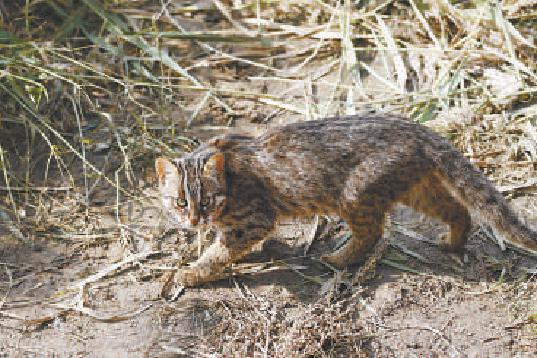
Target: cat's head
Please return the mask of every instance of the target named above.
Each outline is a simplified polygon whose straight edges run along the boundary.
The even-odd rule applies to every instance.
[[[224,154],[219,152],[202,155],[187,155],[182,158],[173,161],[163,158],[159,158],[155,161],[155,165],[159,186],[160,197],[164,208],[177,223],[187,226],[194,226],[200,223],[205,223],[219,216],[224,209],[226,202],[226,182]]]

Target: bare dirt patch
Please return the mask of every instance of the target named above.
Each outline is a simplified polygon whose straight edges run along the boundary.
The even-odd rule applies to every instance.
[[[336,221],[328,224],[319,234],[304,257],[306,238],[311,229],[311,220],[282,226],[279,237],[265,242],[263,250],[253,253],[237,267],[244,273],[247,267],[252,273],[184,291],[175,302],[163,298],[161,294],[171,269],[197,255],[197,243],[195,234],[139,226],[137,240],[117,240],[134,236],[117,232],[117,227],[105,228],[116,220],[101,214],[99,231],[104,234],[89,236],[44,236],[35,238],[36,250],[12,238],[3,242],[0,250],[2,303],[0,334],[0,349],[8,356],[46,355],[111,356],[336,356],[530,356],[536,355],[537,340],[535,316],[537,307],[536,278],[524,270],[535,266],[537,259],[508,249],[502,252],[496,242],[479,232],[471,238],[464,257],[449,257],[432,244],[408,236],[418,233],[435,239],[445,229],[401,207],[392,216],[399,227],[375,277],[363,287],[352,287],[346,273],[334,273],[314,259],[345,234],[345,229]],[[79,282],[104,270],[110,272],[79,290]],[[75,227],[84,213],[61,214],[64,222],[72,222]],[[139,222],[158,221],[157,217],[139,217]],[[123,259],[124,263],[113,270],[108,270]]]

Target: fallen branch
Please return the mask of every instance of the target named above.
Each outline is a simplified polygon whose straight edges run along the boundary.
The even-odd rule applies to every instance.
[[[120,271],[126,269],[124,266],[130,265],[140,260],[146,259],[147,257],[161,253],[161,251],[150,251],[146,252],[132,255],[117,263],[107,267],[99,272],[84,279],[80,281],[74,285],[69,288],[72,289],[80,289],[84,287],[88,284],[99,280],[109,275],[115,271]]]

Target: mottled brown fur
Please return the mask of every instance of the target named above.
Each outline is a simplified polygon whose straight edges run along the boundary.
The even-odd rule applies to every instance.
[[[425,127],[394,116],[371,116],[338,118],[292,124],[270,130],[262,136],[229,135],[214,139],[173,163],[159,157],[156,166],[164,207],[181,223],[186,215],[194,226],[198,221],[209,222],[218,230],[217,240],[192,266],[181,271],[181,279],[185,285],[194,285],[224,277],[226,266],[247,254],[252,246],[269,235],[280,218],[324,214],[341,216],[352,229],[352,239],[336,251],[322,258],[338,268],[358,262],[383,234],[385,216],[396,203],[402,203],[448,224],[451,231],[444,243],[447,250],[459,250],[464,246],[471,226],[471,216],[490,224],[513,243],[526,248],[537,249],[537,234],[523,225],[491,183],[462,156],[448,141]]]

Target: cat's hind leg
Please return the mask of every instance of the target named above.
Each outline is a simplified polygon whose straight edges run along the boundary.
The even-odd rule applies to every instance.
[[[343,217],[352,230],[352,237],[347,240],[342,246],[332,253],[322,256],[322,260],[339,269],[352,265],[364,260],[366,255],[373,247],[377,241],[383,235],[385,220],[385,213],[382,209],[369,206],[354,206],[353,215],[347,218]]]
[[[360,262],[382,236],[384,229],[386,215],[399,198],[416,184],[425,171],[429,169],[430,163],[411,150],[404,151],[402,147],[400,151],[388,156],[383,153],[372,155],[358,165],[347,179],[340,199],[339,210],[340,216],[345,220],[352,230],[352,236],[343,246],[332,253],[323,257],[325,261],[338,268],[342,268]]]
[[[450,226],[450,231],[443,241],[442,246],[449,251],[459,251],[464,247],[471,229],[471,218],[469,213],[465,206],[451,194],[444,184],[441,175],[432,171],[429,175],[423,176],[419,182],[401,198],[401,203],[410,207],[431,217],[439,220]]]

